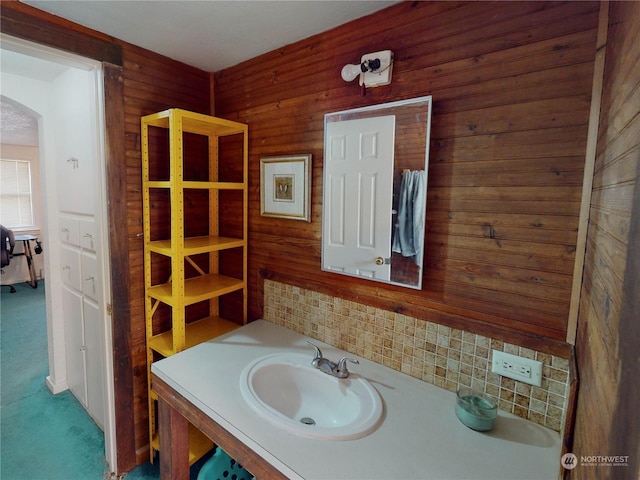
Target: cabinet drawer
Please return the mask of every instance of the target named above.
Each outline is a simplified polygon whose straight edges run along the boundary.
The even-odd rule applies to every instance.
[[[95,252],[97,249],[97,232],[96,223],[92,220],[79,220],[79,236],[80,246],[85,249],[90,250]]]
[[[99,274],[98,263],[95,255],[89,253],[83,252],[81,257],[82,265],[82,288],[83,294],[97,302],[100,302],[101,281],[102,280]]]
[[[62,277],[63,283],[72,288],[79,291],[82,287],[81,276],[81,271],[80,254],[78,251],[68,248],[62,247],[60,251],[61,257],[61,261]]]
[[[78,220],[74,218],[61,216],[59,220],[59,237],[62,242],[68,243],[76,246],[80,246],[79,239],[79,229]]]

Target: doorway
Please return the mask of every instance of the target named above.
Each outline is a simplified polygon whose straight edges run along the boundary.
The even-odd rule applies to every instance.
[[[46,302],[49,367],[47,385],[54,395],[69,388],[104,431],[106,460],[111,471],[116,471],[115,411],[112,351],[112,335],[109,311],[111,297],[105,180],[103,78],[100,62],[2,35],[2,95],[37,116],[42,206],[39,225],[44,247],[44,270],[47,281]]]

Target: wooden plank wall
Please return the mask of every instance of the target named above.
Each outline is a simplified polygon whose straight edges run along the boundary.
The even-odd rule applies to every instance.
[[[133,420],[135,424],[135,443],[138,463],[148,461],[148,418],[144,297],[144,267],[143,262],[141,168],[140,120],[142,116],[174,107],[208,114],[210,104],[209,93],[209,74],[129,44],[123,43],[124,110],[125,120],[127,207],[127,236],[122,240],[128,242],[130,272],[131,320],[131,354],[134,379]]]
[[[267,277],[513,342],[555,354],[568,355],[565,341],[578,220],[599,8],[598,2],[405,2],[215,74],[215,109],[219,116],[248,123],[250,135],[249,273],[250,319],[262,316],[262,280]],[[323,115],[329,112],[433,94],[425,265],[422,292],[322,272],[320,268],[322,200]],[[311,153],[313,157],[312,223],[259,217],[259,159],[264,155]],[[356,62],[362,54],[391,48],[395,55],[392,85],[367,90],[363,97],[356,82],[344,83],[339,76],[343,64]]]
[[[577,467],[569,476],[578,479],[615,478],[620,479],[636,479],[640,474],[640,419],[636,410],[640,391],[638,386],[640,339],[638,332],[640,265],[637,255],[640,249],[640,118],[640,44],[637,37],[640,27],[640,2],[611,2],[604,84],[588,236],[579,315],[576,350],[580,380],[573,451],[577,456],[602,455],[630,456],[628,467]]]

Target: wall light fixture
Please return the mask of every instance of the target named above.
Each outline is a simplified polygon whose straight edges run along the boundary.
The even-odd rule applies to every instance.
[[[389,50],[388,50],[363,55],[360,64],[348,64],[344,66],[341,72],[342,79],[348,82],[352,81],[359,76],[359,85],[366,87],[375,87],[390,84],[393,64],[393,53]]]

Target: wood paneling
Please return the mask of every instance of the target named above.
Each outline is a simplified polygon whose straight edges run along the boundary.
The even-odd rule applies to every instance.
[[[640,250],[640,142],[640,46],[637,35],[640,30],[640,2],[610,2],[604,83],[587,244],[578,322],[576,352],[580,381],[576,418],[575,437],[572,450],[578,457],[590,455],[614,455],[629,456],[627,467],[578,467],[567,476],[578,479],[614,478],[619,479],[637,479],[640,474],[640,421],[637,410],[637,400],[640,396],[638,380],[640,369],[637,359],[640,343],[638,328],[640,264],[637,254]]]
[[[114,38],[57,17],[52,22],[52,16],[35,8],[22,3],[5,1],[2,5],[2,15],[0,29],[3,33],[80,55],[89,58],[117,65],[122,65],[122,49],[114,42]]]
[[[124,109],[122,67],[103,63],[104,77],[106,142],[105,157],[107,184],[109,237],[110,272],[112,312],[111,316],[112,326],[114,392],[114,401],[116,405],[128,405],[134,393],[131,350],[131,323],[129,282],[121,280],[128,277],[129,265],[128,244],[122,241],[121,233],[126,231],[126,219],[123,214],[126,210],[126,178],[118,174],[126,163],[125,146],[122,141],[124,130]],[[115,408],[115,413],[118,468],[126,470],[136,465],[135,448],[136,431],[131,421],[131,410]]]
[[[547,351],[569,353],[561,343],[565,340],[574,261],[595,51],[599,4],[591,2],[403,2],[371,16],[293,44],[215,74],[215,108],[218,115],[250,124],[250,244],[249,257],[250,319],[262,316],[262,276],[399,311]],[[322,196],[323,122],[324,113],[432,94],[433,98],[425,266],[422,291],[411,291],[320,271]],[[313,153],[312,224],[259,217],[259,159],[264,155]],[[395,56],[392,85],[361,91],[356,82],[344,83],[339,76],[340,68],[368,52],[391,48]]]

